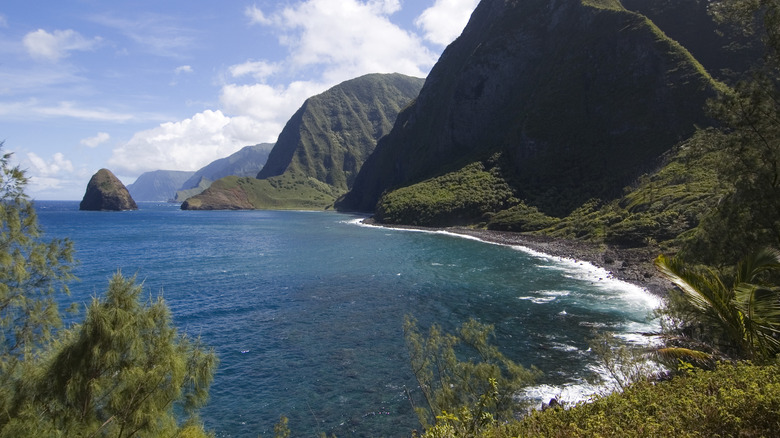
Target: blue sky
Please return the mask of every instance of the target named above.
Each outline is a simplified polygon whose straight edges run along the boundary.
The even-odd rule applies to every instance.
[[[250,144],[275,141],[284,124],[305,99],[343,81],[368,73],[399,72],[424,78],[448,43],[458,36],[479,0],[312,0],[256,1],[156,0],[124,1],[92,0],[6,0],[0,3],[0,139],[5,141],[4,152],[14,152],[14,162],[26,169],[31,179],[27,194],[40,200],[81,199],[89,179],[99,168],[109,168],[127,185],[143,172],[160,169],[194,170]]]

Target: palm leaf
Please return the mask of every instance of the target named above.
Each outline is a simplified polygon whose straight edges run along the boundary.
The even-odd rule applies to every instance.
[[[680,360],[702,364],[709,364],[714,363],[715,359],[714,356],[703,351],[679,347],[668,347],[656,350],[656,354],[662,359]]]

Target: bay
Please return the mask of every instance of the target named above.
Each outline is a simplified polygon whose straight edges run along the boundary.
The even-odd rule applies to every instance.
[[[329,212],[261,211],[182,211],[174,204],[141,203],[138,212],[81,212],[77,202],[38,201],[36,207],[46,236],[72,239],[79,263],[69,299],[86,305],[93,296],[102,294],[115,271],[137,276],[150,295],[163,294],[179,329],[215,348],[221,362],[211,389],[209,404],[200,412],[207,427],[221,437],[272,436],[273,426],[283,414],[288,417],[294,437],[324,432],[338,436],[405,436],[418,426],[405,391],[418,394],[404,344],[402,326],[405,315],[413,315],[424,328],[435,322],[450,332],[471,317],[496,326],[496,342],[506,355],[523,365],[540,367],[545,377],[527,393],[541,399],[554,396],[578,400],[598,388],[590,382],[599,369],[586,343],[596,330],[612,330],[630,339],[655,327],[649,317],[658,300],[633,286],[606,278],[608,274],[589,265],[439,233],[425,233],[361,226],[358,216]]]

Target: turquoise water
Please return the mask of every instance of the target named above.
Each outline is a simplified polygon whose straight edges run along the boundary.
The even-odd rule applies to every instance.
[[[77,202],[37,202],[39,219],[47,237],[68,237],[75,242],[79,281],[71,285],[73,301],[84,302],[105,290],[109,278],[118,270],[137,277],[151,294],[163,293],[179,328],[215,347],[221,362],[211,390],[211,400],[201,413],[207,427],[221,437],[272,436],[272,428],[282,414],[288,416],[294,436],[311,436],[321,432],[343,436],[406,436],[417,424],[404,390],[418,392],[408,365],[402,332],[404,315],[414,315],[423,327],[435,321],[450,331],[471,317],[496,326],[497,342],[507,355],[521,364],[538,366],[546,375],[528,394],[542,399],[555,395],[577,399],[595,390],[587,381],[598,371],[586,344],[594,329],[608,328],[630,337],[654,326],[646,320],[657,300],[634,287],[607,279],[606,274],[588,265],[531,254],[521,250],[437,233],[425,233],[360,226],[357,216],[328,212],[255,211],[211,212],[180,211],[177,205],[142,203],[138,212],[80,212]]]

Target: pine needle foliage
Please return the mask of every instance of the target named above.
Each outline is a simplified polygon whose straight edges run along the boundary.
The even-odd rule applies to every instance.
[[[4,143],[0,142],[0,429],[7,420],[14,396],[14,388],[23,383],[33,364],[42,353],[42,347],[51,340],[56,329],[62,325],[56,298],[69,293],[67,282],[72,279],[73,249],[71,241],[55,239],[44,241],[33,204],[24,193],[28,181],[23,171],[17,166],[11,166],[11,153],[1,154]]]
[[[95,297],[88,307],[84,322],[61,333],[33,379],[18,395],[17,414],[0,432],[0,436],[89,436],[140,437],[175,436],[186,432],[194,436],[206,435],[195,414],[196,409],[205,404],[217,361],[215,354],[196,340],[179,334],[173,325],[170,313],[163,299],[142,301],[142,286],[118,273],[111,279],[105,298]],[[181,423],[181,414],[187,416]]]
[[[450,430],[448,424],[460,423],[458,428],[472,433],[493,422],[510,420],[521,407],[513,396],[522,388],[534,382],[541,372],[535,368],[526,368],[508,359],[493,345],[489,342],[494,333],[493,327],[471,320],[463,324],[456,335],[445,333],[435,324],[430,327],[427,337],[420,333],[415,319],[407,317],[404,324],[404,332],[411,365],[425,402],[415,407],[422,428],[443,431]]]

